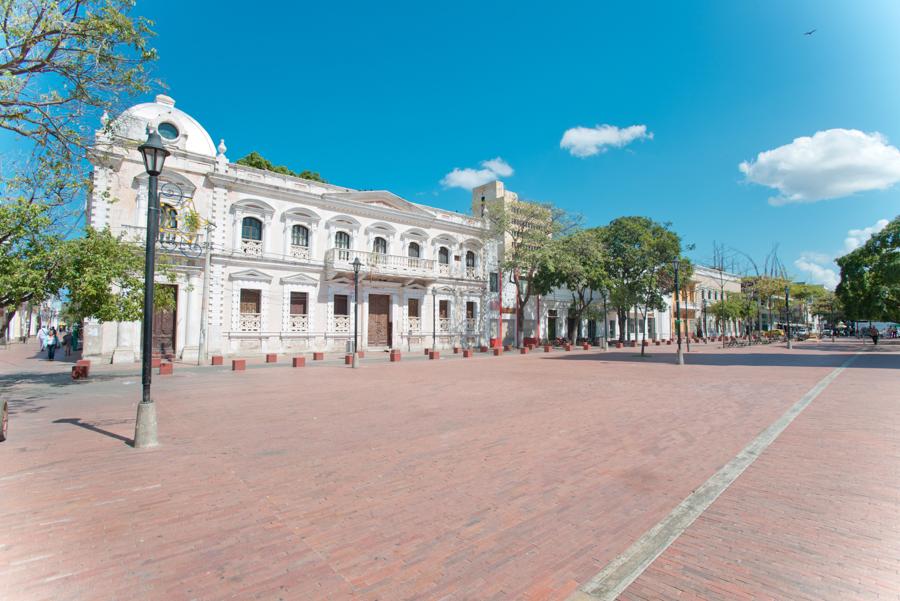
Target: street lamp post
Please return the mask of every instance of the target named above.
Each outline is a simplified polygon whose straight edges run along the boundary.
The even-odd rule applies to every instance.
[[[608,308],[607,304],[608,298],[608,293],[605,289],[603,292],[604,312],[604,336],[603,341],[602,350],[606,351],[608,348],[609,331],[608,316]]]
[[[684,362],[682,347],[681,332],[680,305],[679,276],[679,260],[673,261],[674,267],[675,305],[676,314],[675,323],[677,337],[677,359],[676,363],[683,366]]]
[[[138,404],[133,445],[136,449],[158,445],[156,409],[151,397],[151,372],[153,321],[155,259],[155,247],[159,225],[158,177],[162,172],[165,160],[169,153],[165,148],[161,138],[155,129],[150,129],[147,141],[138,148],[142,155],[148,177],[148,202],[145,255],[143,322],[142,337],[142,399]]]
[[[437,307],[436,292],[436,288],[432,288],[433,308],[433,340],[432,351],[436,351],[436,336],[437,314]]]
[[[357,255],[352,263],[354,274],[354,339],[352,359],[352,368],[357,368],[358,348],[358,321],[359,317],[358,313],[359,275],[361,264],[359,257]]]
[[[785,286],[786,319],[786,326],[787,348],[792,350],[791,329],[791,316],[789,300],[789,293],[790,289],[789,286]]]
[[[831,333],[832,343],[836,342],[835,341],[835,335],[836,325],[834,319],[834,303],[832,299],[831,304],[831,319],[830,317]]]

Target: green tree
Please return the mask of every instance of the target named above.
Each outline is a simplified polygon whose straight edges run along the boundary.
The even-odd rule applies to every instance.
[[[517,345],[521,345],[523,340],[524,309],[531,297],[549,293],[553,287],[553,281],[547,268],[551,253],[551,243],[555,238],[565,235],[575,227],[576,220],[564,211],[550,204],[519,201],[498,200],[487,203],[485,216],[488,223],[486,237],[503,242],[499,264],[502,273],[508,273],[516,295],[516,329]]]
[[[849,319],[858,320],[868,319],[900,322],[900,216],[893,219],[882,231],[872,236],[865,244],[844,256],[836,259],[841,271],[841,279],[836,291]]]
[[[236,163],[259,169],[319,182],[327,183],[325,179],[321,177],[319,173],[307,170],[297,173],[285,166],[276,166],[258,152],[254,151],[249,154],[236,161]]]
[[[641,309],[645,318],[649,310],[663,310],[666,306],[665,298],[674,290],[674,261],[680,260],[679,276],[682,283],[686,283],[692,271],[690,261],[681,256],[681,241],[679,236],[671,230],[669,224],[661,224],[645,217],[632,216],[615,219],[607,226],[605,235],[610,301],[616,309],[620,328],[620,342],[624,342],[628,311],[633,307]]]
[[[147,68],[157,55],[147,42],[152,35],[149,20],[129,15],[134,3],[130,0],[0,0],[0,128],[12,134],[27,160],[5,165],[0,177],[0,304],[6,308],[5,319],[8,324],[21,303],[42,301],[66,288],[66,261],[73,249],[66,241],[73,237],[88,187],[86,154],[90,142],[91,124],[97,122],[102,112],[116,112],[126,100],[151,88]]]
[[[563,287],[570,291],[572,298],[572,311],[576,324],[580,324],[582,319],[595,300],[595,295],[607,287],[606,267],[607,261],[604,243],[604,228],[595,228],[576,232],[553,241],[549,246],[546,258],[539,272],[539,278],[545,278],[551,287]]]

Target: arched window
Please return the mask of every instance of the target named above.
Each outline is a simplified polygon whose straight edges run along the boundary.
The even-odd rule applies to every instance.
[[[349,260],[350,253],[345,250],[350,248],[350,236],[347,232],[341,231],[335,232],[335,247],[342,250],[338,252],[338,259],[345,261]]]
[[[170,205],[166,204],[162,204],[160,208],[160,231],[159,236],[161,241],[174,241],[176,237],[176,233],[178,228],[178,218],[176,209]]]
[[[408,257],[413,258],[421,258],[421,249],[419,244],[415,242],[411,242],[408,247]]]
[[[446,247],[440,247],[438,255],[438,260],[439,264],[448,265],[449,263],[449,249]]]
[[[260,241],[262,237],[262,223],[260,220],[253,217],[243,217],[242,222],[241,235],[242,239],[247,240]]]
[[[475,263],[476,259],[474,251],[467,251],[465,258],[467,268],[474,269],[475,267]]]
[[[387,254],[387,242],[385,238],[381,237],[376,237],[373,242],[373,252],[379,254]]]
[[[292,246],[309,247],[309,232],[308,228],[302,225],[293,225],[291,232],[291,242]]]

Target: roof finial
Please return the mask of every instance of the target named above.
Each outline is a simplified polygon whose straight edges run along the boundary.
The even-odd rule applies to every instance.
[[[217,148],[219,155],[224,155],[227,150],[227,148],[224,142],[224,139],[220,139],[220,140],[219,144]]]
[[[100,118],[101,125],[105,127],[108,123],[110,119],[109,114],[107,110],[104,110]]]

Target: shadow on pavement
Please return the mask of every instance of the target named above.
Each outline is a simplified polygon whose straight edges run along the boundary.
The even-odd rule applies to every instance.
[[[133,446],[133,440],[124,436],[120,435],[98,427],[92,423],[84,422],[79,418],[63,418],[52,421],[52,423],[62,423],[71,424],[121,441],[130,446]]]

